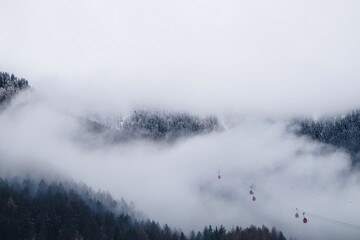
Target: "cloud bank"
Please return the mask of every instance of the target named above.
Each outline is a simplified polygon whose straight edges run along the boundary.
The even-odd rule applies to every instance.
[[[189,1],[173,2],[157,0],[153,1],[53,1],[37,0],[33,1],[13,0],[2,2],[0,10],[0,70],[12,72],[29,80],[36,93],[22,96],[0,116],[0,162],[3,175],[19,174],[24,172],[69,178],[109,191],[116,197],[134,201],[138,208],[154,219],[184,229],[200,229],[206,224],[230,226],[256,224],[274,225],[287,235],[302,239],[357,239],[358,230],[341,227],[315,217],[319,215],[355,224],[359,222],[359,174],[350,170],[348,155],[339,151],[323,154],[322,146],[304,139],[298,139],[286,132],[286,119],[295,115],[316,115],[343,112],[359,107],[359,74],[360,52],[358,46],[360,39],[359,2],[347,0],[341,2],[330,0],[292,2],[279,0],[273,1]],[[78,134],[82,134],[76,116],[86,116],[90,113],[113,115],[125,114],[137,107],[187,112],[201,116],[215,114],[226,127],[225,131],[183,140],[171,147],[142,142],[115,146],[101,145],[97,148],[87,147],[75,140]],[[294,218],[295,207],[307,213],[309,224],[303,224]],[[248,191],[251,184],[255,184],[256,202],[251,201]],[[219,181],[216,176],[219,168],[223,178]]]
[[[360,54],[358,45],[360,41],[359,10],[360,4],[356,1],[303,1],[295,3],[281,0],[271,1],[192,1],[170,2],[161,0],[128,2],[108,0],[100,2],[79,0],[73,1],[16,1],[4,1],[1,8],[0,29],[4,34],[0,41],[0,67],[5,71],[9,71],[32,80],[33,86],[58,104],[70,108],[75,112],[86,111],[90,108],[105,112],[128,110],[138,106],[147,106],[206,113],[238,112],[257,115],[272,114],[320,114],[346,111],[359,107],[358,87]]]
[[[206,225],[223,225],[228,228],[238,225],[247,226],[251,224],[273,226],[282,230],[287,237],[293,236],[299,239],[337,239],[341,237],[348,239],[356,239],[360,229],[350,229],[319,218],[323,217],[354,224],[359,223],[360,174],[352,171],[349,156],[340,151],[324,152],[323,146],[303,138],[298,138],[286,131],[287,122],[282,120],[269,121],[262,118],[254,118],[232,119],[238,124],[226,124],[226,119],[221,119],[227,127],[222,131],[181,140],[172,145],[159,143],[138,141],[116,145],[102,145],[101,141],[94,147],[83,144],[73,136],[81,133],[78,119],[59,110],[44,100],[31,93],[16,99],[15,103],[0,115],[0,130],[3,136],[0,140],[2,175],[26,174],[61,179],[71,179],[77,182],[84,182],[93,188],[108,191],[117,199],[124,198],[135,203],[137,208],[153,219],[187,231],[191,229],[201,230]],[[304,225],[300,219],[294,219],[295,208],[299,208],[300,214],[305,210],[309,223]],[[253,202],[248,192],[253,183],[257,201]],[[220,169],[222,179],[218,180],[217,173]]]

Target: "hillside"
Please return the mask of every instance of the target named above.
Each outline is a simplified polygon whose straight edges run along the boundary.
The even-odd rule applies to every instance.
[[[149,220],[137,220],[132,214],[134,209],[125,211],[123,202],[121,205],[107,194],[98,194],[96,199],[93,192],[85,186],[79,186],[75,184],[63,183],[48,183],[43,180],[39,181],[14,179],[10,181],[0,178],[0,239],[4,240],[23,239],[35,239],[39,240],[48,239],[97,239],[155,240],[176,239],[204,240],[237,239],[248,240],[252,239],[279,240],[285,239],[282,233],[273,228],[270,231],[267,227],[258,228],[254,226],[243,229],[239,227],[226,231],[224,227],[217,228],[207,227],[201,232],[186,234],[179,230],[175,230],[166,225],[162,227],[156,222]],[[120,213],[115,211],[120,209]]]
[[[10,101],[14,96],[22,90],[29,88],[29,86],[28,81],[23,78],[20,79],[11,74],[4,72],[0,72],[0,104]]]
[[[144,139],[157,141],[172,142],[182,137],[186,137],[209,133],[223,128],[216,117],[212,116],[202,118],[186,113],[158,111],[135,110],[133,113],[126,117],[114,119],[110,122],[104,120],[104,117],[98,116],[92,116],[84,118],[77,116],[83,126],[83,130],[88,133],[103,137],[107,142],[118,143],[134,140]],[[8,102],[21,91],[29,88],[29,82],[23,78],[18,78],[11,74],[4,72],[0,72],[0,104]]]
[[[360,111],[358,110],[350,113],[344,116],[340,117],[328,118],[317,121],[310,119],[299,120],[295,121],[296,128],[295,133],[300,136],[307,136],[314,140],[339,148],[347,152],[351,155],[352,159],[352,163],[355,165],[360,163],[360,153],[359,155],[360,147]]]
[[[173,142],[182,137],[187,137],[209,133],[221,129],[221,125],[217,118],[212,116],[204,118],[199,117],[185,113],[137,110],[130,115],[130,116],[113,120],[112,122],[105,121],[100,117],[92,117],[83,122],[86,130],[95,134],[102,134],[109,141],[118,143],[131,140],[142,139],[169,142]]]

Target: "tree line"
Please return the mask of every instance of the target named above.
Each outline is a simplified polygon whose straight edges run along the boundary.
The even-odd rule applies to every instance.
[[[23,78],[18,78],[11,74],[4,72],[0,72],[0,104],[9,101],[20,91],[29,87],[28,81]]]
[[[9,181],[0,177],[0,239],[5,240],[27,239],[32,240],[68,239],[85,240],[89,239],[138,240],[246,240],[252,239],[267,240],[281,240],[286,239],[283,234],[274,227],[270,230],[264,226],[260,227],[251,226],[246,228],[237,227],[227,230],[222,226],[218,227],[207,226],[201,231],[185,234],[183,231],[171,228],[167,225],[161,226],[157,222],[150,220],[138,220],[126,212],[113,212],[110,205],[95,198],[87,187],[80,195],[78,186],[72,187],[67,187],[62,183],[47,183],[43,180],[35,181],[29,179]],[[108,199],[108,196],[103,196],[102,199]],[[89,193],[84,197],[84,191]],[[116,201],[112,204],[117,205]]]
[[[313,139],[323,143],[329,144],[335,147],[342,149],[351,155],[353,165],[356,165],[360,163],[360,111],[356,110],[344,116],[340,117],[330,118],[317,121],[310,119],[300,120],[296,121],[297,128],[295,132],[299,135],[308,136]]]

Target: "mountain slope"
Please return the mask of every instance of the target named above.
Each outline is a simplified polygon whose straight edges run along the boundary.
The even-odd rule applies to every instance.
[[[8,73],[4,72],[0,72],[0,105],[3,103],[10,101],[14,96],[22,90],[29,88],[29,86],[28,81],[23,78],[19,79],[12,74],[11,75]]]
[[[341,117],[330,118],[316,121],[309,119],[302,120],[298,120],[294,123],[297,127],[295,133],[300,136],[307,136],[314,140],[331,145],[337,148],[343,149],[351,155],[353,164],[360,164],[360,153],[359,155],[360,147],[360,111],[358,110]]]
[[[27,179],[21,181],[0,179],[0,239],[4,240],[23,239],[36,239],[40,240],[49,239],[100,239],[153,240],[178,239],[205,240],[236,239],[248,240],[252,239],[279,240],[285,239],[282,233],[274,228],[270,231],[267,227],[258,228],[254,226],[244,229],[237,227],[229,231],[222,227],[213,229],[211,226],[205,227],[203,231],[196,234],[193,230],[187,237],[183,232],[171,229],[166,225],[162,227],[154,221],[140,221],[125,212],[116,213],[112,210],[118,203],[112,200],[112,207],[100,200],[91,197],[92,193],[85,187],[81,188],[86,190],[84,194],[79,194],[79,186],[59,183],[47,183],[42,180],[38,182]]]
[[[83,122],[87,131],[96,134],[102,134],[106,139],[116,143],[139,139],[143,139],[156,141],[173,142],[182,137],[186,137],[209,133],[221,129],[221,125],[216,117],[209,116],[211,117],[202,118],[185,113],[173,113],[169,112],[136,110],[128,117],[120,118],[109,123],[110,122],[103,121],[101,117],[92,117]]]

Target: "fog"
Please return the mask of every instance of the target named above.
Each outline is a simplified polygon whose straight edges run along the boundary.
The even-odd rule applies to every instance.
[[[12,0],[0,2],[0,69],[28,79],[34,91],[21,94],[0,116],[0,160],[2,177],[25,174],[83,182],[95,189],[107,190],[116,198],[134,202],[137,208],[152,219],[186,231],[201,230],[205,225],[246,226],[252,224],[278,227],[288,237],[300,239],[358,239],[359,230],[347,228],[316,217],[323,217],[358,225],[360,221],[360,173],[351,170],[349,156],[340,150],[323,153],[323,145],[293,135],[286,130],[290,119],[296,116],[317,116],[342,113],[359,108],[360,26],[360,1],[264,1],[143,1],[86,1]],[[91,147],[77,138],[83,134],[77,118],[95,114],[105,116],[123,116],[137,108],[185,112],[201,116],[216,115],[224,126],[224,130],[180,140],[173,144],[138,141],[115,145],[107,144],[95,138],[96,147]],[[304,210],[309,221],[307,225],[294,217],[296,207],[301,214]],[[253,183],[257,201],[253,203],[248,192]],[[216,179],[219,170],[223,179]]]
[[[54,180],[68,179],[85,183],[94,189],[108,191],[117,199],[124,198],[135,203],[136,208],[152,219],[188,232],[192,229],[202,230],[205,225],[223,225],[228,228],[239,225],[244,227],[252,224],[259,225],[274,226],[283,231],[286,236],[301,239],[358,239],[359,230],[341,226],[323,218],[328,218],[356,225],[359,223],[360,175],[358,171],[351,171],[351,162],[348,155],[340,151],[324,151],[323,145],[293,135],[287,129],[288,121],[281,119],[268,119],[249,117],[226,119],[220,119],[225,130],[179,140],[173,144],[141,140],[119,144],[111,144],[98,141],[95,147],[87,147],[86,142],[79,141],[75,136],[83,133],[76,117],[58,109],[34,92],[21,94],[0,116],[0,146],[1,172],[2,176],[28,175]],[[295,208],[299,209],[300,216],[304,210],[309,222],[303,225],[301,219],[295,219]],[[257,200],[253,202],[248,192],[253,184]],[[222,179],[216,178],[219,170]]]
[[[151,106],[206,113],[238,112],[257,115],[280,114],[320,114],[346,111],[359,107],[359,75],[360,51],[358,47],[360,40],[359,1],[341,1],[330,0],[291,2],[282,0],[270,1],[190,1],[172,2],[159,0],[151,1],[83,1],[13,0],[1,2],[0,30],[3,34],[0,40],[0,68],[31,80],[31,85],[57,103],[76,112],[91,109],[108,113],[116,109],[129,110],[136,106]]]

